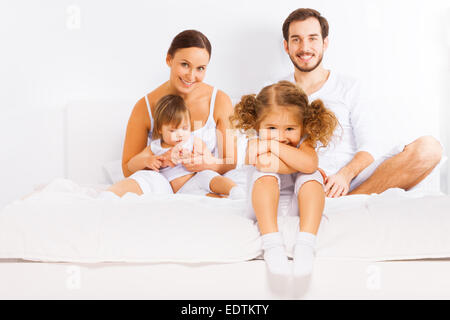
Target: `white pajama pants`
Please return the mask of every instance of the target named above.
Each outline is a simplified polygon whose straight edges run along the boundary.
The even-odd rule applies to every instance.
[[[287,215],[292,216],[299,216],[299,210],[297,197],[300,189],[306,182],[312,181],[316,181],[323,186],[324,183],[323,178],[319,171],[317,171],[311,174],[300,173],[288,174],[268,173],[259,171],[253,166],[248,166],[247,177],[248,196],[247,205],[247,218],[256,220],[256,216],[252,204],[252,194],[254,183],[260,178],[266,176],[272,176],[277,178],[280,194],[278,208],[278,216],[283,216]]]
[[[136,181],[144,194],[173,194],[172,188],[168,180],[161,173],[151,170],[141,170],[128,177]],[[191,179],[189,179],[177,193],[188,194],[195,194],[204,195],[212,191],[209,188],[210,181],[215,177],[220,175],[218,173],[210,170],[205,170],[195,174]]]

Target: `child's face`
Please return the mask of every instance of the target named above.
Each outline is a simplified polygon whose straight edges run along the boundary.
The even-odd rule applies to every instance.
[[[276,106],[270,111],[260,123],[259,128],[259,138],[265,140],[275,140],[288,145],[296,147],[300,142],[302,134],[302,128],[294,108],[299,108],[295,106],[282,107]]]
[[[162,125],[161,131],[162,141],[167,144],[173,146],[179,143],[188,141],[191,133],[190,128],[190,124],[189,119],[185,118],[177,127],[172,124],[166,124]]]

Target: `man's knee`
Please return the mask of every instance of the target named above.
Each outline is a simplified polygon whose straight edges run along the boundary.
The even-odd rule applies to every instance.
[[[434,167],[440,162],[442,155],[443,150],[441,145],[438,140],[431,136],[424,136],[419,138],[405,148],[405,152],[408,152],[410,156],[410,160],[430,167]]]

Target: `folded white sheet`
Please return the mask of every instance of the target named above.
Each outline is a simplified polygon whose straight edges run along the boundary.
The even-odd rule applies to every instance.
[[[257,225],[252,221],[241,217],[246,207],[245,202],[191,195],[139,196],[128,194],[118,200],[99,200],[94,198],[101,188],[79,186],[72,181],[59,179],[25,199],[8,205],[0,214],[0,258],[16,258],[39,261],[96,262],[139,262],[220,263],[250,260],[261,256],[261,247]],[[392,189],[380,195],[364,196],[350,196],[338,199],[328,199],[317,241],[317,256],[328,258],[374,260],[393,260],[450,257],[450,197],[440,195],[426,195],[422,193],[408,193],[398,189]],[[284,236],[288,251],[292,251],[295,233],[298,227],[298,217],[280,217],[279,226]]]

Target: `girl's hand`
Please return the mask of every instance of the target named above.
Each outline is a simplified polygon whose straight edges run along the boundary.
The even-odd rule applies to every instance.
[[[170,150],[171,162],[176,165],[177,165],[180,163],[182,163],[182,160],[187,158],[190,154],[190,151],[186,149],[183,149],[183,143],[180,143],[176,145]]]
[[[162,162],[161,167],[174,167],[177,165],[172,161],[173,157],[173,149],[175,148],[171,148],[165,153],[159,156],[159,158],[161,161]]]
[[[273,144],[274,140],[261,140],[257,138],[255,139],[250,139],[248,143],[247,150],[249,157],[249,164],[256,165],[257,163],[257,158],[262,155],[271,151],[271,147]]]
[[[181,161],[186,169],[191,172],[199,172],[205,170],[213,170],[212,166],[218,163],[218,161],[207,148],[194,148],[193,152],[186,155]]]

